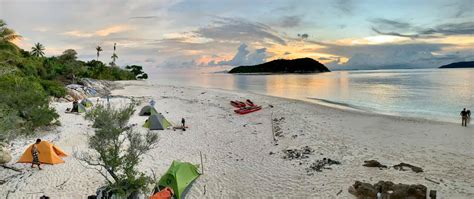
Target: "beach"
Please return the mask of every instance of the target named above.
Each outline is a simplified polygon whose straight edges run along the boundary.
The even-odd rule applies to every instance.
[[[473,126],[463,127],[457,123],[452,123],[374,114],[358,111],[338,109],[301,101],[267,96],[246,92],[184,86],[170,86],[158,85],[145,81],[119,81],[123,88],[112,91],[111,105],[120,106],[130,102],[132,98],[141,102],[130,122],[140,134],[147,131],[142,126],[147,117],[138,116],[138,111],[152,99],[156,101],[155,108],[177,126],[183,117],[189,127],[187,131],[173,130],[157,131],[159,135],[158,144],[144,156],[139,169],[151,176],[153,172],[158,176],[164,174],[174,159],[201,165],[200,153],[204,159],[200,169],[204,172],[191,186],[186,194],[187,198],[339,198],[356,198],[346,190],[357,180],[374,184],[381,180],[407,184],[423,184],[430,190],[436,190],[439,198],[474,198],[474,173]],[[95,133],[90,123],[81,115],[63,113],[72,104],[55,102],[51,104],[60,115],[61,127],[40,130],[36,137],[15,139],[10,147],[14,159],[9,165],[23,170],[19,172],[0,168],[0,180],[6,179],[4,184],[0,185],[0,195],[9,198],[38,198],[44,194],[53,198],[84,198],[95,193],[96,189],[106,183],[102,176],[75,158],[73,154],[87,149],[87,136]],[[43,170],[33,169],[27,164],[13,164],[37,137],[50,141],[69,154],[64,163],[51,166],[45,165]],[[383,169],[363,167],[364,161],[373,159],[389,166],[404,162],[423,168],[424,172],[400,171],[393,168]],[[239,115],[234,113],[229,101],[250,99],[255,103],[262,106],[262,110],[245,115]],[[286,149],[300,149],[307,146],[313,150],[306,159],[284,159]],[[320,172],[308,170],[311,164],[324,158],[340,161],[340,165],[332,165]],[[275,130],[279,128],[277,136]]]

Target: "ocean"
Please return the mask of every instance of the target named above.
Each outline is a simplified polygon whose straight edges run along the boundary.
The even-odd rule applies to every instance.
[[[420,118],[432,120],[452,122],[460,122],[459,112],[465,107],[474,111],[474,69],[404,69],[402,70],[372,70],[350,71],[336,71],[328,73],[314,74],[289,74],[267,75],[236,75],[221,73],[179,72],[161,72],[151,73],[149,81],[164,85],[193,86],[231,90],[248,91],[260,94],[300,100],[341,108],[353,109],[382,114]]]

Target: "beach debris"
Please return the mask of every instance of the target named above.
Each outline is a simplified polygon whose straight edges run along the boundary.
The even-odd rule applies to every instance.
[[[437,191],[435,190],[430,190],[429,195],[430,199],[436,199]]]
[[[305,170],[309,173],[313,172],[311,171],[322,172],[322,169],[330,169],[332,168],[328,167],[325,166],[336,165],[342,164],[339,161],[333,160],[329,158],[324,158],[321,160],[315,160],[317,161],[313,163]]]
[[[335,195],[337,196],[341,194],[343,190],[342,189]]]
[[[418,173],[423,172],[423,169],[419,167],[409,164],[405,163],[402,162],[402,163],[393,166],[394,169],[402,171],[406,171],[405,170],[404,166],[405,167],[411,168],[415,173]]]
[[[440,184],[440,182],[435,181],[431,179],[425,177],[425,180],[429,181],[436,184]],[[442,181],[442,180],[441,179],[441,181]]]
[[[283,159],[293,160],[294,159],[305,159],[309,157],[308,155],[312,154],[314,151],[311,147],[307,146],[305,146],[300,149],[289,149],[283,150],[284,154]]]
[[[391,199],[401,199],[408,198],[421,199],[425,199],[427,190],[426,186],[419,184],[414,184],[410,185],[406,184],[396,184],[390,181],[380,181],[375,184],[371,184],[358,181],[354,181],[356,182],[350,187],[349,186],[348,192],[355,196],[359,198],[376,198],[378,190],[382,190],[382,198],[386,198],[389,194]]]
[[[376,160],[367,160],[366,162],[365,160],[363,166],[368,167],[373,167],[384,168],[388,168],[387,166],[382,164]]]

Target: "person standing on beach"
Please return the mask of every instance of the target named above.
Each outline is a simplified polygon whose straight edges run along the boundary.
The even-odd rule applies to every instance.
[[[461,112],[460,114],[462,118],[462,126],[467,126],[468,112],[467,113],[466,108],[464,108]]]
[[[182,118],[181,123],[182,123],[182,127],[183,131],[185,131],[185,127],[186,129],[185,124],[185,120],[186,119]]]
[[[40,167],[39,154],[40,153],[38,149],[38,145],[41,141],[41,139],[37,139],[35,143],[35,145],[34,143],[31,149],[32,156],[33,158],[31,168],[34,168],[34,165],[37,165],[40,171],[41,170],[43,169]]]
[[[153,108],[156,102],[152,99],[151,99],[149,103]]]

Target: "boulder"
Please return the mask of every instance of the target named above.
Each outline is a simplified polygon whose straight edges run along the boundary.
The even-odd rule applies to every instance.
[[[10,153],[10,150],[7,148],[8,144],[1,142],[0,143],[0,164],[5,164],[11,161],[12,159],[12,157]]]
[[[423,169],[419,167],[409,164],[405,163],[401,162],[403,163],[397,164],[399,165],[394,165],[393,168],[394,168],[401,171],[405,171],[405,168],[403,167],[407,167],[409,168],[416,173],[424,172],[423,171]]]

